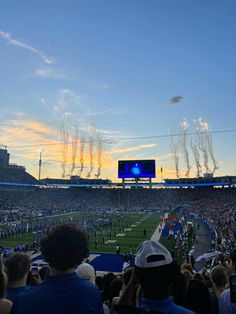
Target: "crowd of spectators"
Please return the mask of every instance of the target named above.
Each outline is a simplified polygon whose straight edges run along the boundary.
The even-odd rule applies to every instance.
[[[16,254],[0,264],[0,313],[15,313],[77,313],[80,307],[82,313],[138,313],[148,310],[158,313],[236,314],[236,305],[230,301],[229,279],[230,273],[236,273],[236,188],[197,188],[163,189],[83,189],[76,190],[66,189],[4,189],[0,191],[0,220],[2,224],[0,237],[38,231],[45,235],[40,244],[41,250],[49,264],[46,269],[34,272],[30,267],[30,259],[23,254]],[[121,274],[116,275],[112,273],[97,277],[91,265],[83,264],[82,260],[88,256],[87,234],[79,228],[78,224],[89,230],[95,226],[112,223],[109,219],[103,219],[104,212],[115,212],[157,210],[161,209],[185,217],[193,216],[207,223],[214,231],[211,246],[212,251],[218,251],[219,255],[204,273],[196,273],[190,263],[179,267],[174,260],[175,251],[170,253],[158,243],[146,240],[139,248],[136,255],[134,269],[128,268]],[[177,253],[185,245],[184,234],[176,235]],[[80,213],[77,218],[70,214],[67,221],[58,216],[67,213]],[[72,222],[78,227],[67,225],[59,225],[63,222]],[[80,244],[76,241],[80,238]],[[77,280],[81,276],[83,280]]]
[[[79,212],[82,214],[80,218],[82,223],[86,220],[87,225],[93,226],[93,221],[103,217],[101,213],[106,212],[113,212],[155,210],[173,211],[178,204],[185,203],[185,213],[189,214],[193,213],[200,218],[208,221],[216,229],[215,238],[212,239],[212,249],[219,250],[223,252],[229,253],[235,245],[236,235],[235,225],[236,219],[236,189],[232,187],[230,188],[201,188],[150,189],[116,189],[84,188],[76,189],[30,188],[20,189],[14,188],[0,189],[0,223],[6,223],[0,234],[1,238],[9,235],[29,232],[43,232],[51,226],[52,221],[50,217],[67,213]],[[54,223],[62,222],[59,218],[55,218]],[[38,220],[35,218],[44,218]],[[90,218],[94,215],[94,219]]]
[[[213,268],[209,274],[203,275],[194,271],[193,267],[189,264],[178,265],[168,250],[157,241],[147,240],[141,243],[136,253],[134,267],[128,267],[121,274],[108,273],[104,275],[97,275],[92,266],[87,262],[88,250],[88,234],[77,225],[71,224],[60,224],[47,231],[40,243],[40,248],[48,264],[40,269],[30,268],[30,257],[24,253],[15,253],[9,258],[0,261],[0,310],[1,314],[61,313],[78,313],[85,314],[99,313],[130,314],[134,313],[191,314],[236,314],[236,305],[230,301],[229,276],[236,272],[236,248],[230,253],[228,262],[224,265],[219,265]]]

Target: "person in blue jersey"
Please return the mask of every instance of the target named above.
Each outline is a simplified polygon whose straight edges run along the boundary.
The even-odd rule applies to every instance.
[[[135,313],[172,314],[193,314],[196,313],[183,307],[175,304],[171,295],[170,294],[172,284],[176,279],[180,271],[178,264],[174,261],[172,259],[170,252],[158,242],[147,240],[142,242],[137,251],[135,259],[135,272],[131,277],[130,282],[126,288],[126,290],[120,300],[119,305],[114,307],[117,314]],[[138,307],[134,307],[131,301],[132,293],[136,285],[137,287],[137,279],[141,286],[142,294]]]
[[[21,293],[16,299],[11,310],[11,314],[89,314],[103,314],[103,309],[100,291],[88,280],[79,278],[75,272],[75,269],[88,254],[88,240],[87,233],[77,225],[69,224],[61,224],[50,229],[40,242],[41,251],[46,261],[48,262],[51,269],[50,274],[42,283],[30,289],[29,291]]]
[[[22,253],[15,253],[5,260],[5,268],[7,275],[8,279],[8,283],[6,293],[6,297],[13,302],[14,302],[17,296],[21,293],[25,291],[30,289],[30,287],[26,285],[26,282],[28,274],[30,270],[31,262],[29,255]]]

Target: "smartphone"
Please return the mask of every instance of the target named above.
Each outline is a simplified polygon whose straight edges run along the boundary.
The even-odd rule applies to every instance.
[[[32,276],[35,276],[39,274],[39,270],[38,267],[33,267],[32,266],[31,271]]]
[[[236,303],[236,274],[232,275],[230,277],[230,293],[231,301],[232,303]]]

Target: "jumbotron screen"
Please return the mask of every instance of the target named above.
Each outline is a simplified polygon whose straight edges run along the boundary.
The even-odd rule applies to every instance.
[[[156,177],[155,170],[155,160],[121,160],[119,161],[118,162],[118,178],[154,178]]]

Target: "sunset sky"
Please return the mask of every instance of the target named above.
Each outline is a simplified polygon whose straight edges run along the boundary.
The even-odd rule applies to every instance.
[[[122,159],[156,159],[157,181],[160,181],[160,170],[163,166],[163,177],[167,178],[176,177],[176,173],[170,134],[181,132],[180,123],[185,121],[186,133],[196,132],[198,118],[204,118],[208,123],[212,135],[214,155],[218,168],[214,175],[236,175],[236,14],[236,2],[231,0],[48,0],[33,1],[29,0],[0,0],[0,144],[6,145],[11,155],[11,162],[24,165],[31,174],[37,177],[39,152],[42,151],[43,164],[42,177],[61,177],[63,170],[62,165],[65,155],[59,130],[63,122],[69,125],[72,133],[77,130],[85,136],[84,159],[86,165],[81,176],[85,176],[90,167],[89,140],[90,130],[98,129],[94,137],[92,178],[97,173],[98,163],[98,132],[102,140],[101,151],[101,178],[110,178],[117,181],[117,160]],[[190,144],[190,136],[186,136],[185,152],[189,153],[190,175],[196,176],[196,168]],[[179,138],[175,137],[178,149],[180,176],[184,176],[186,172],[186,165]],[[69,175],[72,163],[70,143],[67,148],[65,172]],[[79,173],[80,160],[79,147],[76,154],[74,175]],[[202,153],[199,149],[202,174],[204,171],[204,161]],[[213,169],[213,164],[209,151],[209,169]]]

